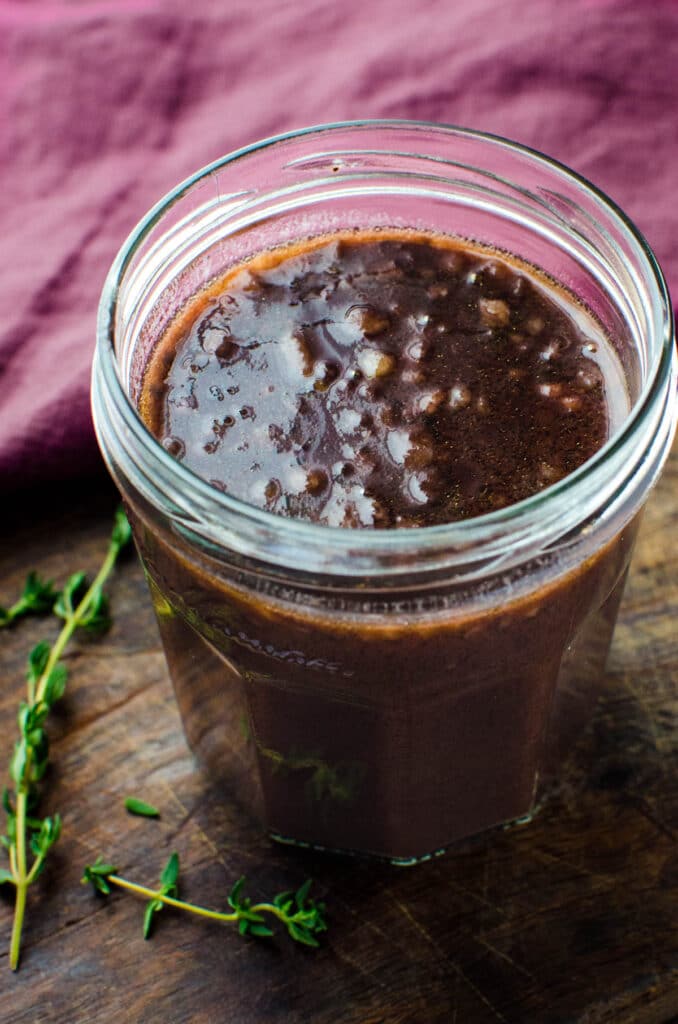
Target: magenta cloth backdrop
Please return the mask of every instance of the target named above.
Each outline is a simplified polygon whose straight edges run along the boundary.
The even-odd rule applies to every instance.
[[[58,3],[47,0],[0,0],[0,48],[4,73],[0,101],[2,284],[0,291],[0,478],[4,489],[91,472],[99,460],[89,412],[89,376],[98,299],[105,273],[119,245],[145,210],[186,175],[235,147],[281,131],[333,120],[380,116],[424,119],[457,124],[504,135],[540,149],[566,163],[607,191],[632,217],[654,247],[674,292],[678,295],[678,3],[630,0],[384,0],[87,0]]]

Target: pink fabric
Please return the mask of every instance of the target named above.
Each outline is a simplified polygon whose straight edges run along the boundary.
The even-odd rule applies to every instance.
[[[678,205],[675,194],[678,159],[678,4],[624,0],[416,0],[211,0],[86,0],[60,3],[43,0],[0,0],[0,46],[5,74],[0,100],[2,284],[0,291],[0,478],[4,488],[84,473],[99,461],[89,414],[89,374],[98,297],[107,268],[124,237],[148,206],[188,173],[237,146],[283,130],[326,121],[368,116],[410,117],[455,123],[512,137],[564,161],[606,190],[633,217],[656,251],[674,290],[678,294]]]

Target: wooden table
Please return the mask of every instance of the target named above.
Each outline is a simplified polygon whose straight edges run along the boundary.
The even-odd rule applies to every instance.
[[[243,807],[211,790],[185,745],[140,566],[129,556],[108,586],[116,620],[106,638],[71,646],[69,692],[50,723],[53,760],[42,807],[63,813],[64,833],[29,899],[21,971],[10,974],[7,957],[12,903],[8,885],[0,896],[0,1019],[1,1023],[148,1024],[276,1024],[497,1024],[566,1024],[663,1024],[678,1019],[678,734],[674,728],[678,703],[678,455],[676,451],[647,511],[616,634],[606,684],[594,718],[563,771],[562,784],[531,824],[465,841],[444,858],[408,870],[296,851],[271,844]],[[151,942],[141,937],[142,904],[120,891],[104,901],[79,884],[83,865],[100,853],[138,881],[153,883],[171,850],[180,852],[184,897],[220,908],[234,879],[246,873],[255,897],[297,886],[310,874],[329,909],[331,925],[321,951],[306,950],[283,937],[264,943],[243,940],[231,929],[163,910]],[[95,569],[105,547],[115,496],[101,479],[80,494],[49,488],[49,514],[36,512],[36,498],[14,503],[0,542],[0,603],[11,601],[31,567],[61,582],[74,568]],[[53,627],[50,621],[28,620],[1,634],[0,739],[3,773],[13,739],[27,651]],[[142,796],[162,808],[161,821],[132,818],[122,804],[129,793]]]

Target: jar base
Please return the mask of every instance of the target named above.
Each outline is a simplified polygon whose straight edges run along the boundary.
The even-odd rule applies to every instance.
[[[347,857],[375,860],[397,867],[413,867],[439,858],[451,852],[465,840],[458,838],[446,845],[424,854],[399,857],[368,850],[361,851],[344,848],[337,848],[285,836],[273,830],[268,830],[269,838],[280,845],[326,854]],[[470,839],[497,830],[506,830],[529,825],[540,812],[543,802],[541,801],[526,813],[518,817],[496,824],[465,838]]]

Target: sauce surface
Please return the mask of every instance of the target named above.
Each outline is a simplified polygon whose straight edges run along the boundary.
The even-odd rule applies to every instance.
[[[435,525],[480,515],[528,497],[572,472],[602,446],[612,429],[620,375],[612,349],[595,323],[571,298],[523,263],[449,238],[394,232],[329,236],[266,253],[226,273],[189,303],[151,352],[139,401],[142,419],[170,453],[222,491],[275,513],[340,527],[411,527]]]

